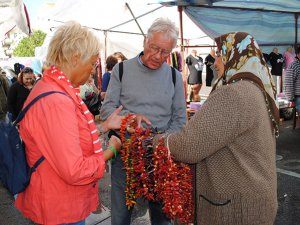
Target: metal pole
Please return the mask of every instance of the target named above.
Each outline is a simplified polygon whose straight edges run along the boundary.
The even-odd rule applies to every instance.
[[[136,18],[137,19],[149,14],[165,6],[161,6],[159,7],[154,9],[141,15],[136,17]],[[129,20],[124,22],[120,24],[119,24],[107,29],[108,30],[110,30],[123,25],[128,23],[134,20],[135,20],[135,19],[131,19]]]
[[[181,43],[181,48],[182,52],[184,51],[183,48],[184,43],[183,42],[184,38],[183,40],[183,30],[182,15],[182,6],[178,6],[179,18],[180,22],[179,20],[180,24],[180,29]]]
[[[296,50],[298,43],[298,15],[299,14],[295,13],[295,40],[294,49]]]
[[[182,14],[182,6],[178,6],[179,17],[180,33],[181,38],[180,43],[180,48],[181,56],[182,74],[183,83],[184,89],[185,99],[187,99],[187,83],[186,74],[187,74],[185,62],[184,45],[183,31]]]
[[[128,3],[126,2],[125,4],[127,8],[128,8],[136,23],[140,30],[144,37],[145,35],[137,20],[132,11]]]

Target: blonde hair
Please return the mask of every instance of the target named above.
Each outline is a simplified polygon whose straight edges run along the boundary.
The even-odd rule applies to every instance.
[[[46,58],[47,65],[54,65],[60,67],[70,63],[72,56],[76,54],[80,55],[81,61],[85,62],[93,56],[98,55],[100,50],[100,43],[98,39],[94,33],[87,28],[82,26],[77,22],[73,21],[69,21],[57,29],[49,44],[48,51]]]

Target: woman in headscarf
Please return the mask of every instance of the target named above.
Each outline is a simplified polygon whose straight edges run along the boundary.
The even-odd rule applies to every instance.
[[[270,225],[274,223],[277,210],[276,146],[275,138],[278,134],[278,109],[275,102],[275,91],[269,71],[257,43],[251,35],[241,32],[224,34],[215,39],[218,49],[221,54],[216,56],[215,66],[219,78],[212,92],[203,106],[190,120],[182,131],[165,136],[165,143],[175,160],[196,165],[196,201],[195,208],[197,224],[204,225]]]

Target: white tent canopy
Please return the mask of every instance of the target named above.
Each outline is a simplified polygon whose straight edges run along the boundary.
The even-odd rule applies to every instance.
[[[99,1],[95,0],[76,0],[68,1],[60,0],[57,3],[52,13],[48,18],[55,31],[55,27],[69,20],[75,20],[86,26],[95,30],[101,41],[103,52],[101,52],[102,59],[103,58],[116,51],[121,51],[129,58],[134,56],[142,50],[144,37],[142,33],[146,34],[148,29],[153,21],[159,17],[168,17],[179,26],[179,15],[176,7],[166,7],[159,4],[146,4],[150,1],[136,0],[114,0],[113,2],[109,0],[103,0]],[[206,36],[185,14],[183,18],[184,26],[184,39],[190,44],[197,45],[201,45],[205,44],[209,45],[213,43],[212,39]],[[37,53],[37,57],[44,58],[46,51],[47,43],[51,36],[50,32],[44,46]]]
[[[16,26],[20,28],[25,34],[29,35],[31,31],[30,29],[30,25],[29,18],[27,13],[26,6],[24,5],[22,0],[0,0],[0,39],[1,41],[5,39],[7,33],[11,30]]]

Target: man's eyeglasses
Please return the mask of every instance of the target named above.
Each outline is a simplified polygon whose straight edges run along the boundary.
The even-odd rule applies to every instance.
[[[158,53],[162,56],[165,57],[169,56],[172,50],[162,49],[161,49],[158,47],[154,45],[148,45],[150,50],[153,55]]]

